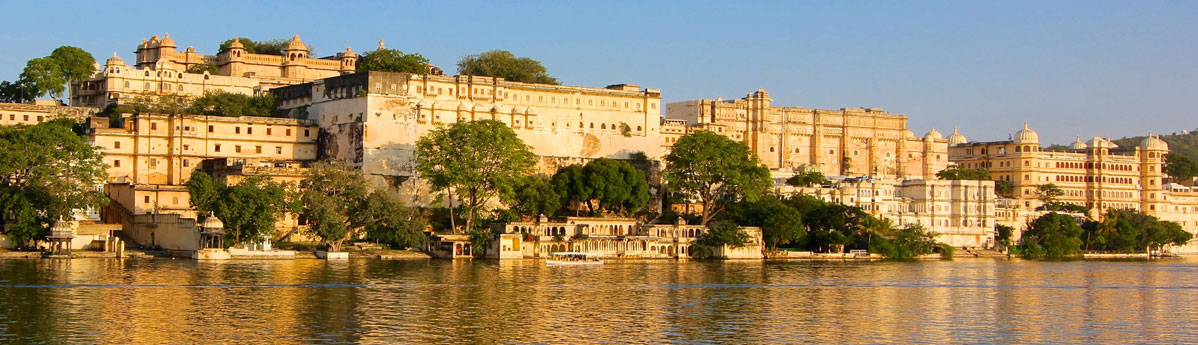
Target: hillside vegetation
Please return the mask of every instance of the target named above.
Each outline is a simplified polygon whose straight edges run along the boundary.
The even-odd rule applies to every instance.
[[[1183,156],[1188,159],[1198,161],[1198,130],[1184,134],[1179,133],[1167,134],[1161,134],[1160,139],[1164,140],[1169,146],[1171,153]],[[1135,137],[1127,137],[1113,141],[1121,147],[1133,147],[1138,145],[1146,136],[1137,136]]]

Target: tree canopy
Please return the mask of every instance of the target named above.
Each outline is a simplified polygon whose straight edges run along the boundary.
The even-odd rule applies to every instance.
[[[1198,175],[1198,162],[1183,155],[1170,153],[1165,156],[1165,163],[1164,170],[1168,175],[1180,180],[1189,180]]]
[[[1037,189],[1035,191],[1038,200],[1045,204],[1051,204],[1055,202],[1057,198],[1064,195],[1064,190],[1052,183],[1037,185]]]
[[[590,213],[597,214],[607,212],[623,215],[629,215],[638,211],[646,206],[650,198],[649,187],[645,174],[627,162],[604,158],[599,158],[580,167],[575,165],[560,169],[553,179],[553,183],[562,194],[565,203],[580,202],[586,205]]]
[[[739,226],[733,222],[721,221],[717,221],[707,225],[707,230],[700,234],[694,243],[691,247],[691,255],[700,258],[707,258],[714,255],[716,249],[726,245],[735,247],[743,245],[750,240],[749,236],[745,233],[741,231]]]
[[[418,209],[408,206],[402,201],[397,193],[391,191],[377,190],[367,196],[363,205],[354,215],[364,226],[366,237],[386,244],[392,248],[419,247],[426,243],[426,237],[423,232],[428,223]]]
[[[268,117],[273,116],[278,105],[277,101],[273,94],[267,93],[261,96],[251,96],[243,94],[220,91],[212,91],[190,101],[187,111],[194,114],[225,116],[251,116]]]
[[[242,37],[238,39],[244,47],[247,53],[255,54],[276,55],[284,55],[284,52],[289,45],[291,39],[274,39],[258,41]],[[228,51],[234,39],[229,39],[224,41],[219,45],[218,54],[224,53]],[[310,56],[315,54],[313,47],[311,45],[305,44],[308,49],[308,55]]]
[[[354,230],[366,225],[361,213],[369,193],[362,170],[352,168],[343,162],[333,161],[318,163],[310,169],[301,184],[300,202],[302,215],[307,218],[309,224],[308,232],[319,239],[328,246],[330,251],[340,251],[343,242],[349,239]]]
[[[32,101],[36,98],[38,90],[34,86],[26,85],[27,81],[19,79],[14,82],[4,81],[0,81],[0,102],[13,103],[23,103]]]
[[[760,199],[754,202],[742,202],[733,204],[729,206],[725,216],[738,224],[748,226],[757,226],[762,228],[762,237],[768,249],[775,249],[784,245],[800,244],[807,234],[802,219],[802,214],[797,210],[787,205],[779,198],[771,195]]]
[[[476,221],[487,202],[498,195],[503,185],[530,173],[536,162],[536,157],[525,143],[505,124],[491,119],[472,122],[458,122],[429,132],[418,140],[416,146],[417,169],[434,189],[450,192],[450,205],[454,203],[454,193],[458,195],[459,201],[464,211],[466,230],[473,230]]]
[[[60,119],[31,126],[0,126],[0,229],[7,227],[5,234],[14,242],[23,247],[27,242],[40,240],[48,234],[49,228],[59,217],[71,219],[74,211],[105,206],[109,198],[94,188],[107,180],[106,168],[101,156],[87,140],[73,132],[71,120]]]
[[[941,179],[946,180],[990,180],[991,178],[990,172],[987,169],[981,168],[972,169],[959,166],[951,166],[937,173],[936,176]]]
[[[787,179],[786,183],[791,186],[800,187],[808,187],[826,184],[830,182],[823,173],[817,170],[807,170],[799,173]]]
[[[518,214],[526,219],[532,219],[541,215],[552,216],[561,208],[564,199],[562,195],[549,178],[542,176],[534,175],[532,176],[516,177],[514,181],[504,184],[501,196],[504,202],[508,204]]]
[[[1166,245],[1183,245],[1193,238],[1192,234],[1182,229],[1180,225],[1174,222],[1162,221],[1156,217],[1132,209],[1116,209],[1107,211],[1101,222],[1092,220],[1085,222],[1082,226],[1084,232],[1081,236],[1087,250],[1130,252],[1151,248],[1158,249]]]
[[[421,55],[416,53],[406,54],[399,50],[383,48],[378,50],[367,52],[361,56],[357,62],[356,67],[357,72],[375,71],[409,73],[416,73],[423,74],[428,72],[428,68],[429,60]]]
[[[511,52],[504,50],[493,50],[486,52],[464,56],[457,62],[458,74],[497,77],[501,77],[510,81],[530,83],[559,84],[557,79],[549,75],[546,68],[538,61],[527,57],[517,57]]]
[[[217,183],[206,172],[194,171],[187,183],[188,190],[191,195],[191,205],[196,208],[201,219],[213,214],[224,223],[227,237],[238,243],[259,241],[268,238],[274,233],[275,223],[286,209],[285,191],[283,187],[264,176],[256,176],[248,178],[240,183],[232,186],[224,186]]]
[[[51,52],[49,56],[37,58],[29,60],[20,76],[19,84],[32,90],[35,96],[46,95],[56,99],[60,98],[64,91],[68,91],[65,85],[91,76],[95,71],[95,59],[91,54],[79,48],[71,46],[60,46]]]
[[[1051,212],[1038,218],[1031,223],[1028,230],[1024,232],[1019,248],[1022,255],[1031,258],[1044,256],[1049,257],[1067,257],[1080,255],[1083,242],[1079,236],[1084,232],[1074,217],[1062,213]]]
[[[709,131],[701,131],[681,137],[673,146],[670,153],[665,157],[667,164],[663,172],[670,187],[684,197],[702,202],[701,224],[705,224],[721,212],[729,203],[742,200],[753,201],[765,193],[772,184],[768,169],[760,164],[756,156],[750,152],[746,145]]]

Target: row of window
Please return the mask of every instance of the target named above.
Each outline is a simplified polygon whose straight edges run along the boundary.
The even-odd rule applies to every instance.
[[[43,122],[45,120],[44,116],[40,115],[36,116],[36,122],[39,123]],[[30,115],[22,115],[22,121],[28,122],[32,119]],[[15,114],[9,114],[8,119],[9,117],[9,121],[17,121],[17,115]]]
[[[582,106],[583,98],[571,98],[563,95],[560,99],[562,105],[570,105],[572,99],[575,106]],[[443,93],[448,89],[448,95],[454,96],[454,88],[435,88],[429,87],[429,95],[438,95]],[[622,101],[623,109],[634,109],[641,112],[643,104],[639,102]],[[608,103],[613,108],[619,109],[621,104],[619,101],[610,101],[602,99],[598,101],[600,107],[608,107]],[[493,96],[493,91],[489,89],[483,89],[475,88],[472,94],[482,96]],[[517,102],[520,102],[520,94],[504,92],[503,98]],[[557,105],[559,99],[556,95],[548,97],[548,104]],[[533,95],[524,94],[524,102],[529,103],[533,102]],[[545,103],[546,97],[543,95],[536,95],[536,102]],[[416,86],[416,94],[423,94],[424,90],[423,86]],[[595,106],[595,99],[586,99],[587,106]],[[649,104],[650,109],[656,110],[657,106],[655,102]],[[458,94],[463,94],[467,92],[464,86]],[[381,88],[381,84],[376,86]]]

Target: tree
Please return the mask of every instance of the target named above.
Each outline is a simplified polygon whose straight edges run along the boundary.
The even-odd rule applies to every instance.
[[[582,165],[574,164],[559,169],[550,180],[554,187],[561,195],[564,205],[570,206],[590,200],[593,193],[592,188],[584,177]]]
[[[951,166],[937,173],[936,176],[941,179],[946,180],[990,180],[991,178],[990,172],[986,169],[982,168],[971,169],[958,166]]]
[[[417,168],[423,177],[437,190],[445,190],[451,193],[450,205],[453,204],[452,193],[459,193],[465,216],[466,230],[472,230],[482,208],[488,201],[497,196],[503,184],[530,173],[536,162],[536,157],[525,143],[507,126],[499,121],[484,120],[473,122],[459,122],[431,131],[418,140],[416,146]]]
[[[756,156],[750,152],[746,145],[709,131],[701,131],[681,137],[673,146],[670,153],[666,157],[667,165],[663,172],[670,186],[682,195],[693,200],[697,199],[703,204],[701,224],[705,224],[722,211],[728,203],[741,200],[754,201],[768,189],[772,184],[768,169],[760,164]]]
[[[426,237],[423,232],[428,222],[421,214],[418,209],[405,205],[397,193],[379,190],[372,193],[366,198],[365,203],[356,216],[361,219],[367,237],[388,244],[391,248],[420,247],[426,242]]]
[[[12,126],[0,127],[0,227],[11,240],[23,248],[27,242],[40,240],[46,236],[52,223],[60,218],[71,219],[75,211],[91,208],[95,209],[105,205],[109,198],[94,188],[107,180],[106,168],[101,156],[87,140],[73,132],[71,120],[60,119],[29,126]]]
[[[1108,210],[1101,222],[1091,220],[1086,222],[1082,226],[1084,233],[1082,237],[1088,250],[1097,250],[1131,252],[1147,249],[1160,249],[1166,245],[1184,245],[1194,236],[1185,230],[1175,222],[1162,221],[1158,218],[1140,211],[1128,209]]]
[[[220,91],[206,92],[205,95],[191,101],[187,111],[194,114],[225,116],[252,116],[267,117],[271,116],[277,108],[277,101],[273,94],[268,93],[261,96],[251,96],[243,94]]]
[[[787,179],[786,184],[797,187],[810,187],[816,185],[822,185],[830,182],[823,173],[817,170],[809,170],[797,174]]]
[[[58,68],[58,72],[69,85],[77,81],[81,81],[91,76],[95,71],[95,66],[96,60],[91,54],[79,48],[71,46],[60,46],[50,53],[49,58],[55,61]]]
[[[699,258],[707,258],[713,256],[716,248],[720,248],[726,245],[735,247],[743,245],[750,240],[749,236],[741,230],[739,226],[732,222],[716,221],[707,226],[707,231],[700,234],[692,246],[690,247],[692,255]]]
[[[1014,232],[1014,228],[1006,225],[996,224],[995,227],[996,237],[996,241],[1001,244],[1005,247],[1009,247],[1012,245],[1011,241],[1013,238]]]
[[[19,79],[14,82],[4,81],[0,81],[0,102],[13,103],[23,103],[33,101],[37,95],[34,87],[26,85],[26,81]]]
[[[273,234],[276,222],[285,209],[285,192],[282,186],[263,176],[251,177],[234,186],[223,186],[215,183],[209,175],[201,171],[195,171],[186,185],[192,197],[191,202],[202,218],[213,214],[222,220],[225,226],[226,235],[236,243],[253,242],[268,238]]]
[[[775,196],[768,196],[753,202],[741,202],[730,205],[725,215],[729,219],[739,224],[749,226],[757,226],[762,228],[763,239],[767,247],[772,250],[784,245],[799,244],[806,235],[801,212],[787,205]]]
[[[526,219],[531,219],[543,215],[552,216],[562,205],[563,198],[550,179],[542,176],[529,176],[525,177],[517,177],[513,182],[505,184],[504,190],[501,194],[502,199],[515,211]]]
[[[255,54],[276,55],[284,55],[284,51],[288,48],[291,40],[285,39],[275,39],[260,41],[254,41],[248,38],[242,37],[238,39],[245,49],[247,53]],[[224,53],[228,51],[234,39],[228,39],[220,44],[218,50],[218,54]],[[308,55],[315,55],[312,45],[306,45],[308,50]]]
[[[476,54],[464,56],[457,62],[458,74],[497,77],[501,77],[511,81],[530,83],[553,84],[559,84],[558,80],[549,75],[545,67],[538,61],[525,57],[517,57],[511,52],[504,50],[494,50]]]
[[[1165,162],[1164,171],[1169,175],[1179,180],[1189,180],[1198,175],[1198,162],[1182,155],[1170,153],[1165,156]]]
[[[194,64],[186,68],[185,72],[188,73],[198,74],[202,74],[206,72],[211,75],[215,75],[219,73],[219,66],[215,64],[205,63],[201,63],[197,64]]]
[[[1019,247],[1022,254],[1026,257],[1032,258],[1041,256],[1054,257],[1066,257],[1080,255],[1083,242],[1080,237],[1083,232],[1082,228],[1077,224],[1077,220],[1071,216],[1054,212],[1050,212],[1033,221],[1025,232]]]
[[[1010,181],[1002,180],[995,180],[995,190],[996,194],[1004,196],[1010,196],[1013,191],[1014,187]]]
[[[934,236],[926,231],[924,227],[918,224],[911,224],[901,228],[881,234],[870,246],[870,251],[884,255],[886,258],[896,260],[910,260],[922,255],[933,253],[941,245],[935,241]]]
[[[627,214],[632,213],[644,207],[650,198],[647,180],[643,172],[634,168],[630,163],[605,158],[601,158],[590,162],[582,168],[582,178],[591,194],[583,200],[587,204],[590,211],[594,212],[597,208],[601,211],[608,211],[621,214]],[[599,202],[599,207],[593,207],[593,201]]]
[[[329,247],[329,251],[340,251],[342,243],[349,238],[353,230],[364,225],[362,219],[355,217],[355,211],[362,207],[369,194],[364,175],[360,170],[355,169],[340,161],[318,163],[310,170],[301,184],[302,193],[300,197],[302,215],[308,219],[309,225],[308,231]]]
[[[1050,204],[1054,202],[1057,197],[1064,195],[1064,191],[1060,188],[1054,184],[1049,183],[1045,184],[1037,185],[1037,188],[1035,192],[1038,200],[1045,204]]]
[[[423,74],[428,72],[428,68],[429,60],[417,53],[406,54],[399,50],[383,48],[378,50],[367,52],[360,57],[356,65],[356,72],[376,71]]]
[[[61,70],[58,63],[49,57],[43,57],[29,60],[20,76],[20,80],[25,81],[21,84],[34,90],[36,96],[47,95],[56,99],[60,98],[65,89],[64,85],[66,81],[62,74],[58,72]]]

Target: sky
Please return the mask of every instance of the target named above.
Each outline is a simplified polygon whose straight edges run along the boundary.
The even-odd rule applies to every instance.
[[[128,62],[142,38],[169,33],[181,50],[192,45],[201,53],[214,54],[220,42],[236,36],[258,39],[288,38],[297,34],[323,57],[351,47],[358,53],[375,49],[382,38],[388,48],[420,53],[451,75],[460,56],[501,48],[541,61],[563,84],[598,87],[624,82],[662,90],[664,102],[698,99],[740,98],[762,87],[770,93],[774,105],[827,109],[871,107],[909,116],[908,126],[920,136],[933,127],[947,136],[954,126],[974,141],[1004,140],[1028,121],[1044,143],[1071,143],[1076,135],[1112,137],[1143,135],[1150,131],[1169,133],[1198,127],[1198,1],[781,1],[777,2],[631,1],[483,1],[365,1],[329,1],[73,2],[0,0],[0,42],[0,80],[15,80],[28,59],[43,56],[62,44],[84,48],[102,62],[115,52]]]

